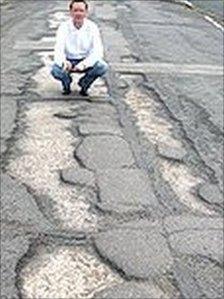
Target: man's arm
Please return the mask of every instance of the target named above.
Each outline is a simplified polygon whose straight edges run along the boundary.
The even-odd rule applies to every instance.
[[[78,64],[76,65],[75,69],[82,71],[86,69],[87,68],[92,67],[98,60],[103,58],[103,46],[102,41],[98,27],[95,24],[93,31],[93,40],[89,55],[82,61]]]
[[[63,65],[66,61],[65,48],[65,44],[66,32],[64,24],[61,24],[58,29],[56,36],[56,41],[54,51],[54,62],[61,67],[63,67]]]

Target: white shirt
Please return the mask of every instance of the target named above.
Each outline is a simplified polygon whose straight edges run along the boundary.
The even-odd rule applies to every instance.
[[[60,66],[68,59],[79,59],[86,58],[77,65],[80,69],[84,69],[92,66],[99,60],[103,58],[103,47],[101,38],[99,30],[96,24],[92,21],[88,19],[84,19],[84,22],[81,28],[79,29],[74,26],[72,19],[67,20],[69,21],[64,22],[59,26],[56,37],[56,41],[54,55],[54,62]]]

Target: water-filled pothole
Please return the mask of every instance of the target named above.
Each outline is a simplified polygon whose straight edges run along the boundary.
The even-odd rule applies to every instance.
[[[74,108],[75,104],[63,102],[37,102],[32,104],[28,104],[25,113],[25,119],[22,121],[26,123],[26,128],[23,136],[17,141],[15,145],[21,155],[15,159],[10,161],[8,167],[8,173],[15,178],[28,186],[33,191],[40,201],[48,198],[52,199],[53,205],[50,216],[58,220],[59,228],[64,229],[89,230],[95,230],[96,226],[96,216],[89,212],[90,204],[85,197],[85,192],[80,192],[75,188],[61,183],[59,179],[59,170],[71,167],[74,168],[79,167],[73,156],[74,148],[74,144],[79,140],[74,138],[67,128],[71,125],[71,120],[61,119],[53,116],[59,111]]]

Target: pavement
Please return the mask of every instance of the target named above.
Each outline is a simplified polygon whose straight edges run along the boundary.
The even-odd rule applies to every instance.
[[[108,75],[95,83],[90,92],[90,101],[77,96],[77,78],[74,74],[73,93],[69,96],[61,96],[59,84],[50,77],[55,33],[59,23],[67,17],[67,1],[19,1],[1,1],[1,198],[1,297],[6,299],[19,298],[109,298],[184,298],[189,299],[208,298],[223,298],[223,57],[223,31],[205,18],[198,11],[175,1],[90,1],[92,19],[98,23],[103,37],[106,59],[111,67]]]

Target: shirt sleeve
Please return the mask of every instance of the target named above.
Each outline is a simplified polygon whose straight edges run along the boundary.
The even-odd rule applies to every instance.
[[[103,45],[99,29],[98,29],[97,25],[94,24],[93,31],[93,36],[91,50],[90,48],[89,55],[76,66],[82,70],[83,70],[89,67],[91,67],[99,60],[103,58],[104,51],[103,46]]]
[[[57,65],[62,66],[66,59],[65,50],[66,30],[64,29],[66,29],[63,23],[59,26],[56,36],[56,41],[54,51],[54,61]]]

